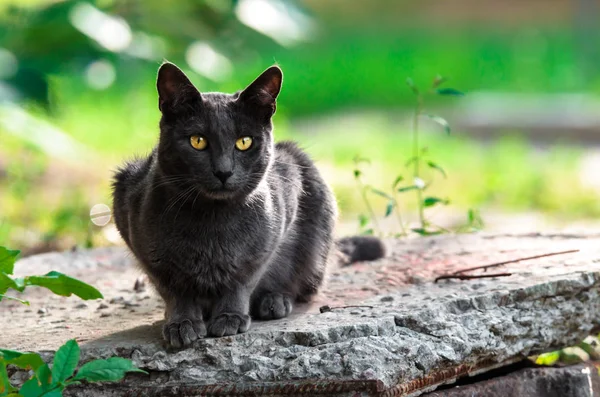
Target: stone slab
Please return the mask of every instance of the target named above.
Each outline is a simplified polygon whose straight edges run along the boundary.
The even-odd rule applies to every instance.
[[[416,395],[433,390],[439,385],[520,360],[529,355],[577,343],[600,325],[600,235],[535,233],[519,235],[462,235],[389,241],[390,255],[383,260],[331,270],[327,285],[313,303],[300,307],[290,318],[268,322],[255,322],[248,333],[238,336],[200,340],[190,349],[174,351],[165,348],[160,336],[163,305],[150,290],[134,292],[133,286],[140,273],[133,264],[133,258],[122,248],[39,255],[18,261],[17,268],[21,274],[42,273],[54,268],[95,284],[106,295],[103,301],[83,303],[75,298],[57,298],[42,290],[30,290],[22,297],[31,300],[30,308],[7,302],[0,304],[0,315],[15,324],[0,336],[0,346],[24,350],[43,351],[48,359],[60,344],[73,337],[80,341],[84,360],[118,355],[134,359],[137,364],[151,373],[149,377],[135,375],[128,377],[124,383],[77,390],[74,395],[133,395],[399,395]],[[513,273],[510,277],[431,283],[436,276],[467,267],[568,249],[579,249],[580,253],[539,259],[503,266],[498,271]],[[318,312],[321,305],[328,305],[334,309],[324,313]]]
[[[530,368],[519,370],[504,376],[495,377],[490,379],[462,386],[457,386],[444,390],[436,391],[425,395],[429,397],[463,397],[486,396],[519,397],[600,397],[600,378],[597,367],[590,363],[560,368]]]

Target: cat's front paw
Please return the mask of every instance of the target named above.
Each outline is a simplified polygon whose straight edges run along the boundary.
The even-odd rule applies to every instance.
[[[219,337],[233,335],[239,333],[243,333],[247,331],[251,323],[250,316],[240,313],[221,313],[212,319],[208,329],[209,335]]]
[[[192,344],[195,340],[203,338],[207,333],[206,326],[202,320],[192,319],[185,319],[181,321],[168,321],[163,327],[163,337],[170,345],[176,348],[186,347]]]
[[[254,305],[253,316],[258,319],[263,320],[271,320],[286,317],[291,313],[293,306],[292,299],[286,295],[278,293],[265,293],[257,298]]]

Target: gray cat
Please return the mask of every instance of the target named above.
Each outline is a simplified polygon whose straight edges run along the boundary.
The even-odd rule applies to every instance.
[[[218,337],[247,331],[252,318],[263,320],[278,319],[289,315],[295,302],[306,302],[317,292],[322,283],[333,242],[333,232],[336,216],[336,205],[333,195],[309,157],[292,142],[273,143],[271,118],[274,113],[282,82],[282,71],[275,66],[269,68],[244,90],[234,94],[200,93],[180,69],[170,63],[163,63],[158,72],[159,109],[162,113],[158,145],[149,156],[129,162],[116,173],[114,184],[114,215],[117,228],[166,303],[166,323],[163,328],[164,339],[174,347],[188,346],[196,339],[209,335]],[[383,255],[383,246],[379,240],[353,237],[339,244],[349,261],[375,259]]]

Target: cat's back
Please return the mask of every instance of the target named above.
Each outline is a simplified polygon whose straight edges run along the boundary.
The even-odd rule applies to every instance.
[[[306,218],[311,216],[311,214],[325,216],[327,223],[333,218],[337,216],[337,209],[334,196],[331,190],[325,181],[311,157],[294,142],[290,141],[283,141],[275,144],[275,150],[274,171],[280,179],[280,183],[287,186],[286,192],[295,192],[298,196],[299,212]]]
[[[156,153],[154,151],[147,157],[143,157],[135,158],[127,162],[115,172],[113,180],[113,212],[116,225],[125,240],[129,245],[130,214],[136,208],[140,208],[140,204],[150,177]]]

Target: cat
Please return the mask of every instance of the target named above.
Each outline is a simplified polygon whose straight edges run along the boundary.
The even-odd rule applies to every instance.
[[[149,156],[128,162],[115,173],[113,184],[114,219],[119,232],[166,304],[163,337],[173,347],[184,347],[203,337],[233,335],[247,331],[253,318],[260,320],[278,319],[289,315],[295,302],[308,302],[323,283],[327,263],[334,245],[333,234],[337,211],[334,195],[309,157],[293,142],[274,143],[272,120],[283,79],[281,68],[274,66],[267,69],[245,89],[234,94],[200,93],[181,70],[172,63],[164,62],[158,71],[157,86],[161,114],[159,142]],[[350,238],[338,243],[346,263],[364,259],[376,259],[384,255],[384,247],[379,239]]]

